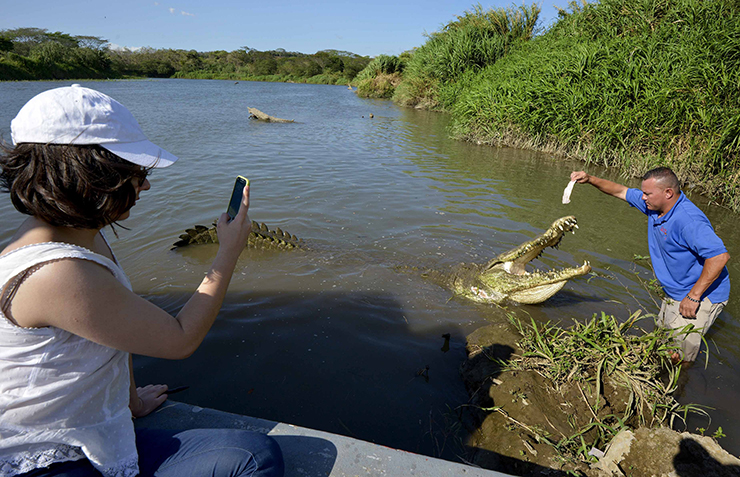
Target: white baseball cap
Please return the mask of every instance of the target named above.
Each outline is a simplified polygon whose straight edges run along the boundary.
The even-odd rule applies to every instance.
[[[173,164],[178,158],[147,139],[136,120],[128,109],[116,100],[100,92],[75,84],[68,87],[55,88],[38,94],[25,104],[11,123],[11,136],[14,144],[27,143],[79,145],[99,145],[127,161],[145,167],[163,168]]]

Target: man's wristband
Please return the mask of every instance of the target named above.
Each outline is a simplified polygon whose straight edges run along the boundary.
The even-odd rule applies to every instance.
[[[693,302],[698,304],[701,303],[701,300],[699,300],[695,299],[688,295],[687,294],[686,298]]]

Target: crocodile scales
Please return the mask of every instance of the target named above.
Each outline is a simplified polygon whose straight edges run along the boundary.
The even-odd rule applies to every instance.
[[[471,300],[483,303],[501,303],[507,300],[519,303],[534,304],[543,302],[559,291],[569,279],[585,275],[591,271],[591,265],[586,261],[580,266],[544,271],[528,272],[524,267],[530,262],[541,255],[546,248],[558,246],[566,232],[575,232],[577,225],[576,217],[566,216],[555,221],[545,232],[482,264],[459,264],[450,270],[442,271],[431,269],[421,271],[422,275],[451,290],[456,294]],[[247,247],[271,250],[305,250],[309,248],[304,241],[278,228],[271,230],[264,224],[253,222]],[[209,228],[197,225],[192,229],[188,229],[174,245],[173,249],[194,244],[218,243],[215,225]]]

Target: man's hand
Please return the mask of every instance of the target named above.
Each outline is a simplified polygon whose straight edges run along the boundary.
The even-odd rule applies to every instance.
[[[687,295],[680,303],[679,308],[679,312],[684,318],[691,319],[695,319],[699,308],[701,303],[696,303],[695,301],[691,301]]]
[[[571,173],[570,178],[571,181],[575,181],[582,184],[589,183],[590,177],[586,172],[582,171],[575,171]]]

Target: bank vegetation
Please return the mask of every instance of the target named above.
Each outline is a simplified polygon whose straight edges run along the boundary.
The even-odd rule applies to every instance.
[[[108,41],[100,37],[78,36],[36,28],[0,29],[0,80],[108,79],[119,78],[173,78],[246,80],[294,82],[328,84],[349,84],[369,62],[370,58],[339,50],[325,50],[309,54],[282,50],[260,51],[246,47],[229,52],[225,51],[198,52],[194,50],[155,49],[147,48],[112,50]]]
[[[404,105],[449,112],[452,117],[452,136],[482,144],[528,148],[557,154],[616,169],[626,177],[638,176],[658,164],[673,167],[688,187],[697,187],[713,200],[740,212],[740,4],[735,0],[603,0],[597,3],[572,3],[545,32],[536,29],[540,11],[536,5],[486,10],[479,5],[428,36],[426,43],[398,59],[396,71],[372,74],[366,70],[358,74],[358,93],[373,89],[373,82],[382,75],[395,75],[392,81],[378,82],[383,89],[382,95]]]

